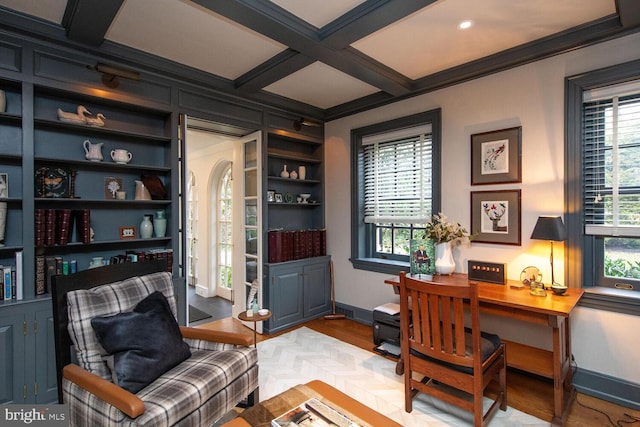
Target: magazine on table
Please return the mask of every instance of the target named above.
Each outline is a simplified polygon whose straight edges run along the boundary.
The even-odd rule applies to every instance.
[[[278,417],[271,422],[272,427],[293,427],[297,426],[320,427],[338,426],[341,427],[361,427],[360,425],[339,412],[323,403],[316,398],[312,398],[293,409]]]

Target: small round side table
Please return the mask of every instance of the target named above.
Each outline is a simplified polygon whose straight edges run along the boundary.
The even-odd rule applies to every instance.
[[[253,322],[254,342],[254,348],[258,347],[256,342],[257,336],[256,325],[258,321],[263,321],[268,319],[272,316],[272,312],[268,309],[268,313],[264,315],[261,315],[257,313],[253,313],[253,316],[247,316],[246,311],[242,311],[242,312],[238,314],[238,318],[243,321]]]

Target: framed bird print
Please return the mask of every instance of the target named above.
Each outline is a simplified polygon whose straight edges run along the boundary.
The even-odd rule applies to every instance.
[[[481,133],[471,135],[471,185],[511,183],[522,183],[521,170],[521,126],[507,129]]]

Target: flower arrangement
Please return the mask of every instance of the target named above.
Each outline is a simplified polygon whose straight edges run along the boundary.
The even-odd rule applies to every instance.
[[[433,215],[431,221],[426,226],[424,237],[433,240],[436,244],[441,243],[449,242],[468,237],[468,231],[459,223],[453,223],[449,222],[447,217],[442,212]]]

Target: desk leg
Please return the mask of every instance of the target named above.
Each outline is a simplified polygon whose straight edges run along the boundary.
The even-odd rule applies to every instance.
[[[554,400],[554,416],[552,422],[552,426],[563,426],[567,418],[570,406],[575,396],[575,391],[572,384],[570,329],[569,318],[559,317],[553,318],[553,356]]]

